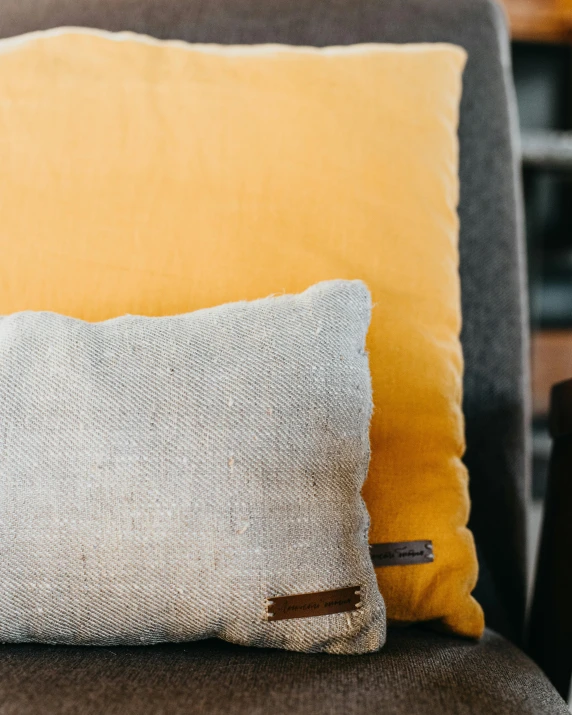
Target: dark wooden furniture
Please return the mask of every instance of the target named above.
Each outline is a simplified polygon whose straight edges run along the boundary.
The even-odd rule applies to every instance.
[[[530,617],[528,647],[529,653],[543,669],[562,696],[568,698],[572,673],[572,447],[572,379],[557,384],[552,388],[549,423],[553,444],[549,467],[548,482],[535,588]]]
[[[568,0],[502,0],[509,17],[512,37],[516,40],[530,42],[572,42],[572,2]]]

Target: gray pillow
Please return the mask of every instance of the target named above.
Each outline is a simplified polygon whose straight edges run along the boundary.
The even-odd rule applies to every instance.
[[[359,653],[377,650],[385,640],[385,611],[367,548],[368,517],[360,492],[369,463],[368,430],[372,407],[370,376],[364,343],[371,312],[370,294],[362,282],[338,280],[319,284],[303,293],[230,304],[173,317],[155,318],[128,316],[93,324],[51,313],[22,312],[0,320],[0,641],[81,644],[142,644],[218,637],[240,644],[337,653]]]

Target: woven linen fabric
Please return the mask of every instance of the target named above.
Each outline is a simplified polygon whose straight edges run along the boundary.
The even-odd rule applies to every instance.
[[[240,644],[348,654],[377,650],[385,640],[385,613],[367,547],[368,516],[360,492],[368,468],[371,385],[365,342],[371,311],[370,293],[360,281],[332,281],[316,285],[303,293],[232,304],[167,318],[127,316],[94,324],[52,313],[22,312],[0,320],[0,640],[85,644],[141,644],[218,637]],[[361,608],[351,612],[271,622],[267,618],[266,599],[356,586],[361,592]]]

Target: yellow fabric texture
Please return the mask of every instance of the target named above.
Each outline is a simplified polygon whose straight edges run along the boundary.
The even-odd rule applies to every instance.
[[[467,474],[461,460],[464,448],[458,259],[458,109],[465,56],[461,49],[447,45],[366,45],[347,48],[229,47],[165,43],[124,33],[118,35],[71,29],[29,35],[0,43],[0,314],[27,309],[56,311],[94,322],[122,314],[166,315],[274,293],[302,291],[315,282],[334,278],[363,279],[371,289],[375,305],[369,339],[375,410],[371,428],[372,461],[364,494],[371,516],[370,543],[431,539],[434,545],[435,563],[376,569],[391,622],[433,621],[448,630],[476,638],[483,631],[483,611],[470,595],[478,573],[473,537],[466,527],[469,509]]]

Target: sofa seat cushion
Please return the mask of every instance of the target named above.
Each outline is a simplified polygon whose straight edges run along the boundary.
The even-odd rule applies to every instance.
[[[26,715],[38,713],[79,713],[83,715],[212,714],[331,714],[349,715],[371,713],[415,715],[429,713],[567,715],[568,708],[538,667],[513,645],[489,629],[479,643],[416,629],[391,629],[386,647],[378,653],[361,656],[310,655],[263,649],[249,649],[214,640],[170,646],[97,648],[30,645],[0,646],[0,699],[3,713]]]

